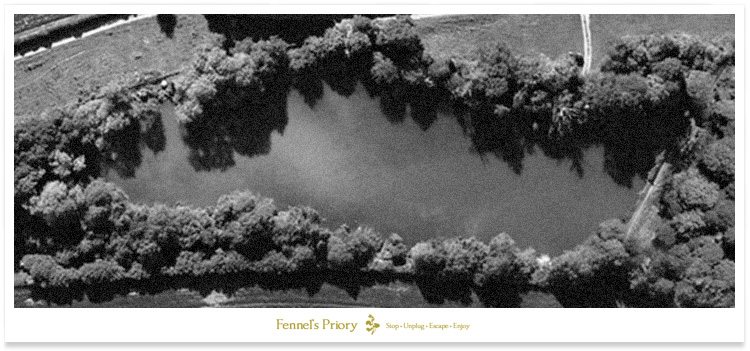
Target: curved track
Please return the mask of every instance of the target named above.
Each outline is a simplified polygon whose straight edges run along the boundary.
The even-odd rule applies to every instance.
[[[592,41],[590,25],[590,14],[580,14],[581,21],[583,38],[584,52],[584,59],[583,74],[587,73],[591,68],[593,54],[592,45]]]

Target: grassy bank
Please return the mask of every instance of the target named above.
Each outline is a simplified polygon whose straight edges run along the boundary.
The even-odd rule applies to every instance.
[[[87,299],[76,301],[69,305],[50,305],[52,307],[89,308],[184,308],[207,307],[256,308],[305,308],[328,307],[367,307],[390,308],[459,308],[466,307],[479,308],[483,307],[474,296],[472,304],[466,306],[456,302],[447,302],[441,305],[430,304],[425,301],[415,285],[400,283],[394,283],[386,285],[378,285],[364,289],[356,299],[350,296],[343,290],[326,283],[317,294],[311,295],[304,289],[268,290],[256,287],[244,288],[229,296],[220,299],[203,296],[198,292],[185,289],[167,291],[157,294],[119,296],[110,301],[95,304]],[[531,292],[524,295],[521,307],[530,308],[557,308],[562,307],[552,295],[539,292]],[[14,297],[14,307],[51,307],[44,302],[26,303],[32,293],[25,287],[16,287]]]

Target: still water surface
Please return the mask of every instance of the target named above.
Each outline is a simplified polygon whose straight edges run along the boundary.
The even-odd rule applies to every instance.
[[[287,103],[288,122],[282,133],[273,132],[269,153],[252,157],[234,155],[235,165],[224,170],[198,171],[187,161],[191,150],[185,143],[171,107],[164,106],[162,116],[166,141],[164,149],[157,153],[146,149],[133,177],[122,177],[110,170],[106,177],[121,186],[133,201],[211,205],[222,195],[237,189],[249,189],[261,195],[274,198],[280,208],[290,205],[308,205],[318,210],[331,228],[342,224],[370,226],[383,233],[397,232],[410,244],[434,237],[475,236],[485,241],[504,231],[511,235],[521,247],[532,246],[543,253],[556,254],[573,247],[594,231],[602,220],[626,215],[634,206],[643,183],[637,180],[631,189],[618,185],[602,171],[603,149],[595,148],[585,151],[583,178],[570,170],[570,162],[550,159],[538,152],[525,157],[521,175],[516,174],[503,162],[491,156],[483,158],[471,152],[471,143],[453,116],[444,113],[424,132],[410,117],[399,123],[389,122],[382,112],[379,101],[370,97],[361,87],[350,97],[338,95],[326,87],[323,97],[311,108],[297,91],[290,91]]]

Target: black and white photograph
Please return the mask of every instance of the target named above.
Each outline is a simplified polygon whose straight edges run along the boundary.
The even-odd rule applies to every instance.
[[[13,13],[12,96],[14,160],[13,216],[4,225],[13,224],[12,260],[6,256],[5,274],[13,273],[13,310],[61,308],[126,309],[250,308],[315,312],[311,316],[267,318],[267,328],[284,335],[316,330],[355,335],[363,341],[385,334],[440,331],[461,335],[481,326],[462,321],[460,309],[610,309],[736,308],[735,257],[744,251],[735,245],[735,194],[735,28],[742,27],[734,13],[503,13],[437,13],[426,5],[422,14],[381,6],[382,13],[249,13],[181,14],[177,14]],[[355,319],[325,317],[340,308],[361,310]],[[393,309],[409,308],[411,320],[386,315]],[[422,312],[446,315],[445,322],[419,318]]]

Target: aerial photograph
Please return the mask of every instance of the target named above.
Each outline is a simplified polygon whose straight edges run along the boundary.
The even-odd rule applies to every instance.
[[[389,14],[15,14],[13,71],[14,155],[13,308],[343,308],[735,308],[735,15],[729,14]]]

